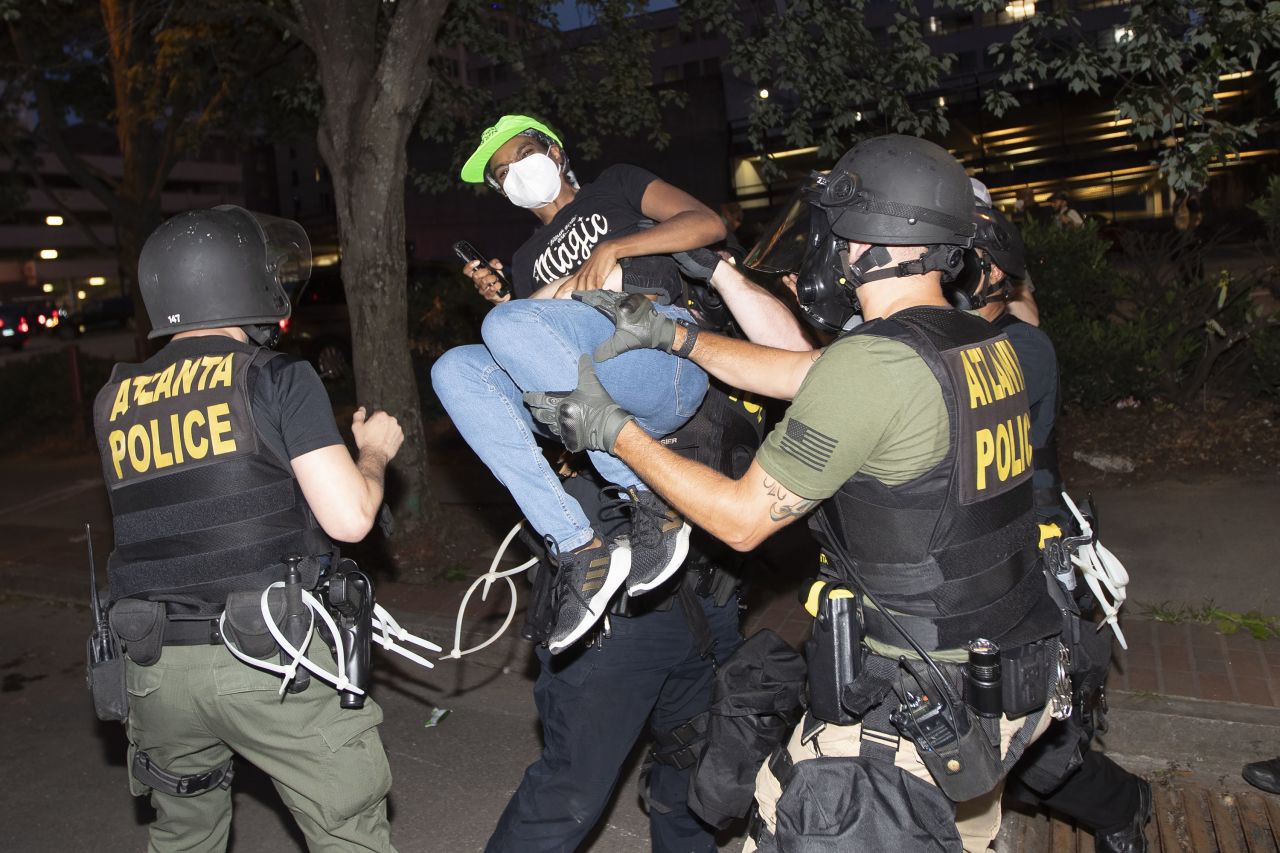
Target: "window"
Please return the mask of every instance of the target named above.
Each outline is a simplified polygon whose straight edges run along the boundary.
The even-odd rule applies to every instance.
[[[662,73],[662,83],[670,83],[680,80],[680,68],[677,66],[668,66],[663,68]]]
[[[683,69],[683,78],[690,79],[700,76],[700,64],[698,61],[684,62]]]
[[[720,58],[714,56],[702,60],[702,73],[707,76],[712,76],[720,74]]]

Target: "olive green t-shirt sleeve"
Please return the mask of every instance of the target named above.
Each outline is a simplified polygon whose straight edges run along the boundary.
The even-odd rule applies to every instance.
[[[763,470],[794,494],[816,501],[830,497],[854,474],[862,472],[892,486],[911,481],[936,465],[945,456],[949,439],[949,422],[939,383],[926,363],[905,343],[873,335],[849,335],[832,344],[812,366],[783,419],[767,437],[756,458]]]

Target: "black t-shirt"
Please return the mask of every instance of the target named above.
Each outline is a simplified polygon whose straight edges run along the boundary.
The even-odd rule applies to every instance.
[[[641,168],[619,163],[605,169],[595,181],[581,187],[574,199],[557,213],[551,222],[541,227],[514,253],[512,266],[514,298],[527,298],[537,289],[551,282],[572,274],[584,263],[599,242],[632,234],[646,218],[640,208],[644,193],[657,176]]]
[[[1043,452],[1054,428],[1058,411],[1059,369],[1053,344],[1045,331],[1005,313],[994,323],[1008,336],[1023,370],[1030,414],[1032,447],[1035,452]],[[1032,472],[1036,489],[1053,487],[1052,475],[1041,467]]]
[[[290,460],[316,449],[343,444],[327,393],[320,378],[309,362],[283,354],[272,359],[260,370],[254,387],[251,408],[256,430],[261,440],[282,461]],[[179,360],[186,357],[233,351],[252,353],[257,347],[220,335],[211,335],[172,340],[154,359]]]

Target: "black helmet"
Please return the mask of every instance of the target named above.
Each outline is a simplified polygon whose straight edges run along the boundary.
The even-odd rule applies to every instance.
[[[306,233],[297,222],[254,213],[231,204],[208,209],[192,210],[168,219],[149,236],[139,257],[139,286],[153,329],[151,338],[197,329],[244,326],[254,339],[265,343],[256,332],[259,326],[277,327],[278,322],[290,315],[290,301],[284,284],[307,281],[311,267],[311,249]]]
[[[1016,279],[1023,279],[1026,274],[1025,249],[1019,231],[999,210],[989,207],[978,206],[975,211],[976,232],[973,243],[974,247],[983,249],[994,264],[1002,270],[1006,276]]]
[[[916,137],[901,135],[888,135],[865,140],[846,153],[831,171],[820,202],[827,211],[833,233],[852,242],[889,246],[970,246],[974,231],[973,218],[974,194],[969,178],[960,163],[940,146]]]

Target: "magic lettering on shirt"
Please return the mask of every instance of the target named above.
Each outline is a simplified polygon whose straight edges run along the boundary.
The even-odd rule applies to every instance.
[[[573,216],[550,241],[534,262],[533,276],[538,285],[545,285],[571,274],[579,268],[591,254],[594,248],[609,231],[609,221],[603,214],[595,213],[588,216]]]

